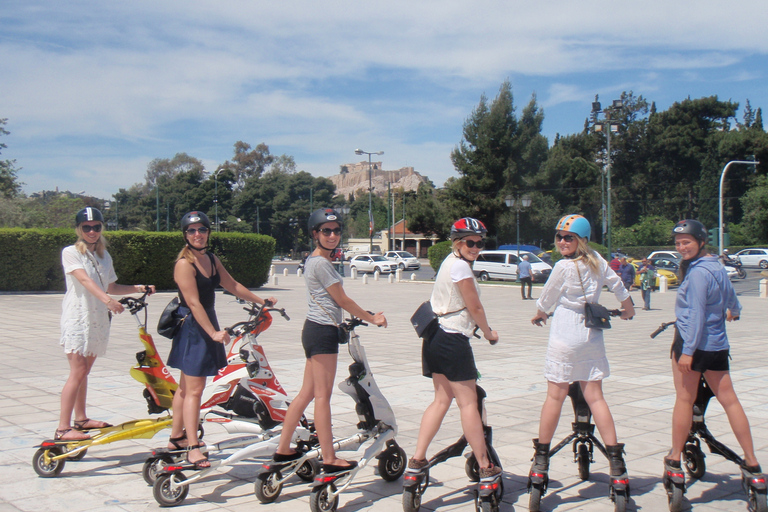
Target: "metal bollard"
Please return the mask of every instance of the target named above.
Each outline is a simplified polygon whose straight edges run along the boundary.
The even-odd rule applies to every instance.
[[[396,271],[396,280],[397,282],[401,282],[402,280],[402,269],[398,268]]]
[[[761,279],[759,282],[759,297],[762,298],[768,298],[768,279]]]
[[[270,271],[269,275],[272,276],[276,275],[275,274],[275,265],[271,265],[270,267]]]
[[[663,275],[659,277],[659,292],[662,293],[667,293],[668,289],[668,282],[667,277]]]
[[[302,277],[303,275],[303,270],[300,268],[298,268],[297,271],[297,275],[298,277]]]
[[[368,284],[368,274],[364,274],[362,278],[363,285],[364,284]]]
[[[277,275],[273,275],[272,278],[272,282],[270,283],[274,286],[277,286],[278,284],[278,277]]]
[[[350,278],[353,280],[357,279],[357,270],[356,268],[352,268],[350,272]]]
[[[376,271],[374,273],[374,281],[379,281],[380,277],[380,272]]]
[[[395,281],[395,277],[394,275],[390,273],[388,277],[388,282],[390,283],[394,283]]]
[[[416,279],[416,275],[417,274],[413,273],[411,275],[411,281],[415,281]]]
[[[286,268],[284,268],[283,272],[283,276],[288,276],[288,269]]]

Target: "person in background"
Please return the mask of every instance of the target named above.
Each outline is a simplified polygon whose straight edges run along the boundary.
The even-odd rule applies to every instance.
[[[619,258],[614,255],[609,264],[609,266],[614,272],[618,274],[619,273],[619,269],[621,265],[621,260],[620,262]]]
[[[331,258],[333,252],[341,241],[342,219],[336,211],[330,208],[322,208],[313,212],[308,219],[308,231],[317,247],[305,261],[308,312],[302,331],[302,343],[306,360],[302,385],[298,394],[291,402],[286,413],[278,445],[272,457],[275,463],[289,462],[301,458],[302,452],[290,448],[293,434],[306,407],[314,400],[314,423],[323,458],[323,472],[328,473],[347,471],[357,466],[357,461],[348,461],[337,457],[333,442],[331,409],[330,405],[337,365],[340,339],[340,325],[343,321],[343,310],[373,325],[387,327],[387,321],[382,311],[372,314],[362,308],[345,293],[341,276],[334,268]]]
[[[443,261],[438,271],[430,300],[433,311],[439,316],[439,327],[431,339],[424,339],[422,347],[422,368],[424,376],[431,378],[434,389],[434,399],[424,412],[421,422],[415,450],[406,470],[413,475],[426,470],[430,467],[426,456],[428,447],[440,428],[443,420],[454,399],[459,408],[463,433],[477,460],[481,482],[491,482],[500,477],[502,469],[491,462],[487,453],[482,419],[479,412],[476,381],[478,376],[470,340],[477,327],[481,330],[485,338],[494,344],[499,340],[498,333],[490,328],[479,295],[479,290],[471,266],[485,245],[484,237],[488,231],[478,219],[466,217],[455,222],[451,228],[452,252]]]
[[[641,277],[641,288],[644,305],[643,310],[647,311],[651,309],[651,294],[655,284],[656,270],[647,258],[643,258],[639,270]]]
[[[532,300],[532,283],[531,266],[528,255],[523,255],[517,269],[521,284],[521,292],[523,300],[529,299]],[[527,284],[528,289],[527,298],[525,290]]]
[[[231,339],[227,331],[220,329],[215,310],[215,289],[220,286],[238,298],[259,304],[264,304],[264,300],[249,291],[245,286],[234,280],[218,258],[208,251],[211,222],[203,212],[192,211],[182,216],[181,225],[185,245],[178,255],[174,267],[174,280],[178,286],[180,303],[179,314],[185,318],[173,339],[167,365],[181,371],[179,386],[173,398],[173,419],[168,449],[187,449],[187,461],[199,469],[210,467],[210,462],[200,449],[203,445],[198,439],[198,427],[202,393],[208,376],[215,376],[219,370],[227,365],[225,346]],[[270,296],[269,300],[273,305],[278,301]]]
[[[743,478],[762,478],[762,471],[755,453],[749,421],[735,392],[729,370],[730,346],[724,323],[739,319],[741,306],[725,270],[716,257],[707,252],[708,231],[702,223],[691,219],[678,222],[672,230],[676,250],[682,254],[680,269],[682,280],[677,292],[675,334],[670,356],[676,395],[672,423],[672,447],[664,460],[664,480],[671,478],[670,473],[681,473],[681,457],[687,441],[692,422],[693,408],[702,375],[724,410],[734,434],[744,453],[744,462],[741,467]]]
[[[533,440],[535,451],[530,477],[548,474],[550,445],[559,421],[563,403],[568,394],[570,382],[579,382],[584,397],[591,410],[596,426],[604,442],[609,461],[611,478],[628,478],[623,457],[624,445],[617,442],[615,424],[602,390],[602,382],[610,373],[602,330],[586,327],[584,310],[586,302],[597,303],[604,285],[622,305],[621,319],[632,319],[635,313],[631,299],[621,280],[604,259],[588,245],[592,227],[587,219],[580,215],[571,214],[562,217],[556,226],[555,244],[564,258],[557,262],[537,301],[538,312],[531,321],[535,326],[545,323],[549,316],[547,311],[554,307],[554,314],[550,331],[545,362],[544,375],[547,381],[547,395],[541,411],[538,438]]]
[[[626,257],[622,257],[620,261],[620,265],[618,273],[627,291],[631,290],[634,280],[636,271],[634,265],[628,262]]]
[[[86,401],[88,377],[96,358],[105,354],[108,344],[111,316],[124,312],[124,307],[108,294],[121,295],[145,292],[145,285],[118,285],[111,256],[107,251],[107,242],[102,233],[104,218],[97,208],[87,207],[78,212],[75,217],[77,240],[75,244],[64,248],[61,255],[66,284],[66,291],[62,306],[60,343],[64,348],[70,368],[69,376],[62,390],[60,420],[54,436],[54,440],[73,441],[88,439],[89,435],[83,431],[110,427],[108,423],[87,418]],[[154,286],[149,285],[150,294],[155,292]],[[74,411],[74,426],[70,425]]]

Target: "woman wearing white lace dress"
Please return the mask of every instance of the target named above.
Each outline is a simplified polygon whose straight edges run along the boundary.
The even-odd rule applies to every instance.
[[[76,214],[76,232],[79,240],[73,245],[62,249],[62,262],[66,283],[66,291],[62,307],[60,344],[64,347],[70,367],[69,376],[62,390],[60,420],[55,435],[56,440],[82,440],[90,437],[82,431],[108,427],[106,422],[89,419],[86,414],[86,398],[89,373],[97,357],[105,354],[108,342],[110,325],[110,314],[120,314],[125,308],[108,294],[123,295],[144,291],[144,285],[121,285],[116,283],[117,279],[110,256],[106,249],[106,241],[102,235],[103,217],[99,209],[87,207]],[[71,424],[73,411],[75,417],[74,428]],[[154,293],[154,286],[149,287]]]
[[[537,314],[531,321],[537,326],[547,322],[547,311],[554,307],[554,315],[550,330],[544,373],[548,383],[547,396],[541,412],[538,438],[534,439],[535,455],[531,474],[547,475],[550,444],[558,424],[563,403],[568,394],[570,382],[579,381],[584,397],[590,408],[596,425],[608,452],[612,477],[626,473],[623,457],[623,444],[618,444],[613,419],[602,392],[602,380],[610,375],[602,330],[585,327],[584,307],[586,302],[597,303],[604,285],[613,293],[623,308],[621,319],[628,319],[634,317],[634,308],[631,299],[620,278],[600,255],[587,245],[592,229],[587,219],[580,215],[565,215],[556,226],[556,246],[564,258],[557,262],[537,301]]]

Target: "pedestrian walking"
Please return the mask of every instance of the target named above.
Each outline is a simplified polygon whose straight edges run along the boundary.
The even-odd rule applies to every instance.
[[[518,273],[521,283],[521,293],[523,301],[527,299],[532,300],[532,281],[531,266],[528,255],[523,255],[518,265]],[[528,289],[527,298],[525,292],[526,284]]]

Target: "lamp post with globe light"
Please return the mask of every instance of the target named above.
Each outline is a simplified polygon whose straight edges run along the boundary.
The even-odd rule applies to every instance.
[[[372,168],[371,155],[382,155],[385,153],[383,151],[373,152],[367,152],[360,149],[356,149],[354,154],[361,155],[368,155],[369,165],[369,211],[368,209],[369,217],[369,236],[370,240],[369,245],[369,253],[373,253],[373,225],[372,202]]]

